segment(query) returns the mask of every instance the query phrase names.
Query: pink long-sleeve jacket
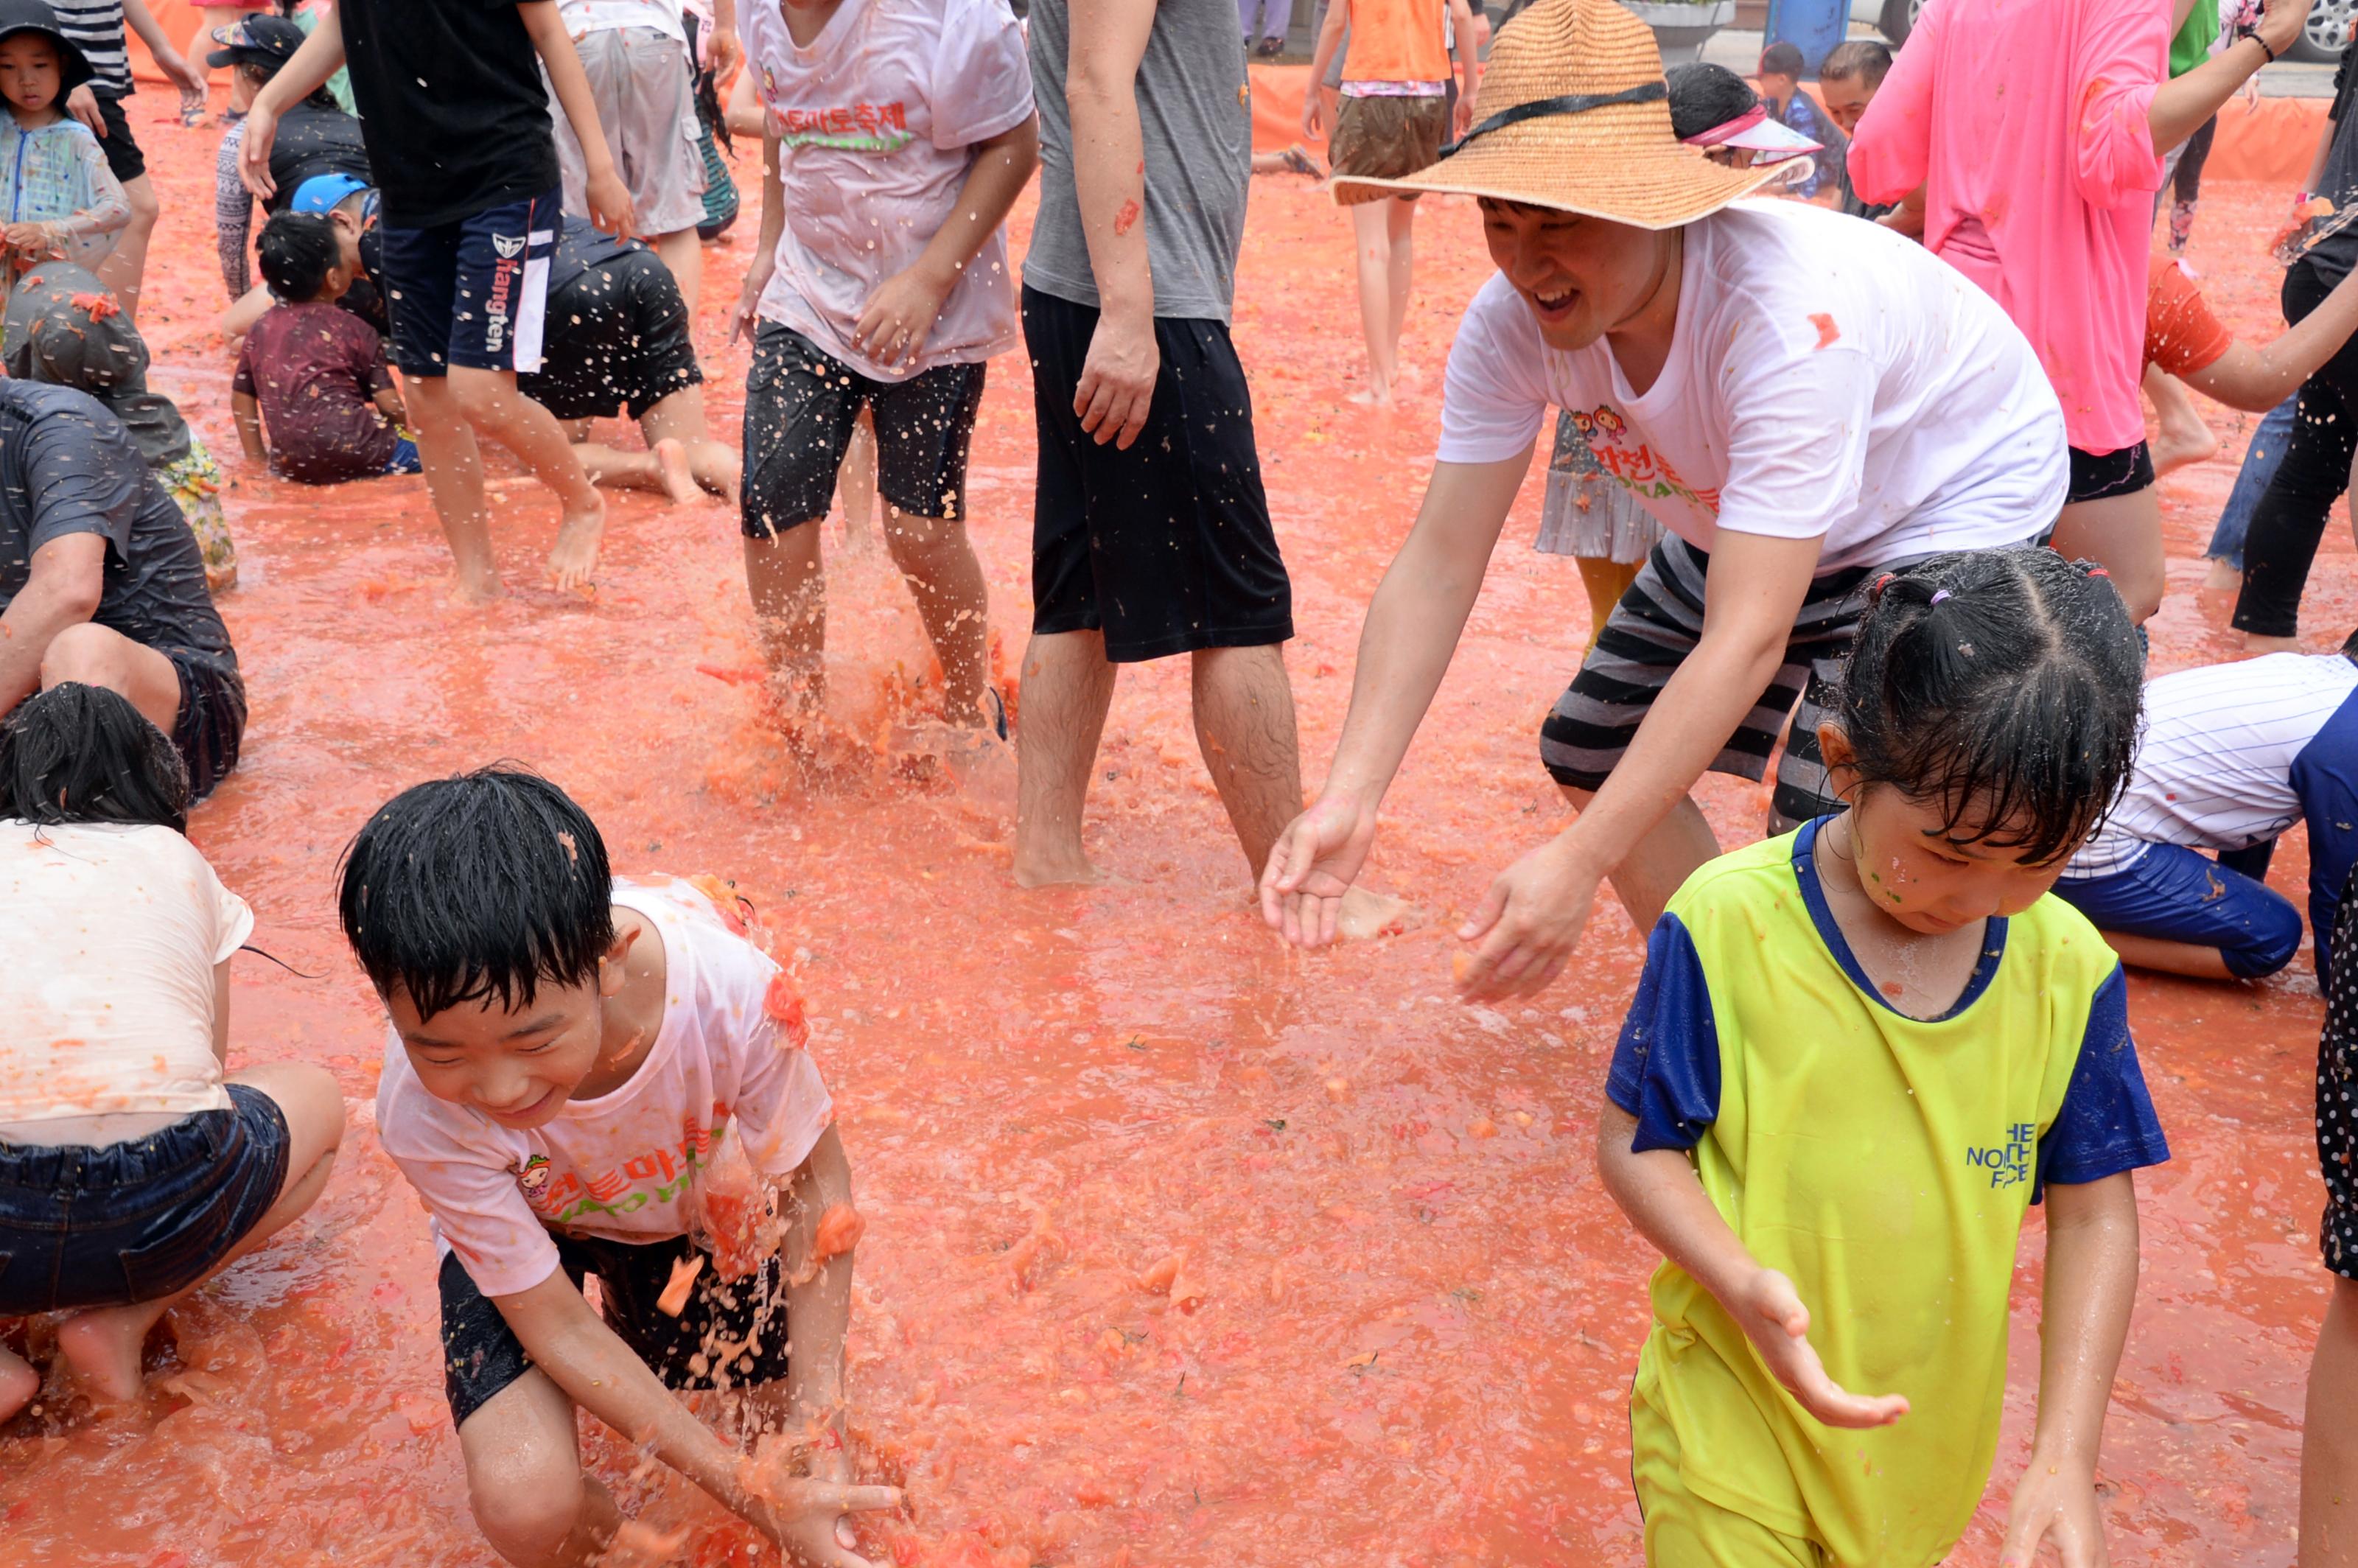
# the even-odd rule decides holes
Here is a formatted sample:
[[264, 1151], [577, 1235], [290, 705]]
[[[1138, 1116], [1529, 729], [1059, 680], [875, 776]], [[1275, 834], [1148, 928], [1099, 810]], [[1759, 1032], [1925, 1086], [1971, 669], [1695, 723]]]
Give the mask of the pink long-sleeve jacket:
[[2163, 176], [2148, 126], [2149, 103], [2167, 73], [2170, 0], [1933, 0], [1861, 122], [1848, 155], [1853, 188], [1867, 201], [1897, 201], [1921, 183], [1927, 187], [1926, 244], [1993, 296], [2030, 341], [2061, 403], [2070, 445], [2093, 455], [2118, 451], [2145, 438], [2139, 393], [2153, 200]]

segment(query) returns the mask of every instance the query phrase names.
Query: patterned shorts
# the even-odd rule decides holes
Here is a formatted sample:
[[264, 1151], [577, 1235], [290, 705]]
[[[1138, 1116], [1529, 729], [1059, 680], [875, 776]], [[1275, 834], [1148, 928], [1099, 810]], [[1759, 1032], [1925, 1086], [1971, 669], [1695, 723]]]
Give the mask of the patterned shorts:
[[180, 509], [200, 546], [209, 590], [218, 596], [234, 587], [237, 577], [237, 556], [221, 499], [222, 476], [211, 454], [192, 430], [189, 453], [157, 471], [157, 479]]

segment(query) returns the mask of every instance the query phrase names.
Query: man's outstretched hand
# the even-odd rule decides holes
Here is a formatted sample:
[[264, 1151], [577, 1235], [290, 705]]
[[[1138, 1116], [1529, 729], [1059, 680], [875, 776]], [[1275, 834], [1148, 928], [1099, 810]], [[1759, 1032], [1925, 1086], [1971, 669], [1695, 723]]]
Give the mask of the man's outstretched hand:
[[1377, 828], [1377, 810], [1340, 797], [1323, 797], [1287, 827], [1271, 849], [1259, 885], [1264, 920], [1292, 943], [1313, 949], [1335, 941], [1343, 898], [1361, 871]]
[[1756, 1346], [1769, 1370], [1813, 1418], [1831, 1428], [1865, 1429], [1890, 1424], [1909, 1413], [1909, 1404], [1904, 1395], [1862, 1396], [1850, 1393], [1833, 1381], [1807, 1337], [1811, 1318], [1790, 1280], [1777, 1271], [1762, 1268], [1753, 1274], [1736, 1298], [1724, 1303]]
[[1561, 837], [1525, 854], [1495, 879], [1477, 909], [1457, 932], [1460, 941], [1476, 945], [1460, 981], [1461, 993], [1470, 1000], [1533, 995], [1553, 981], [1575, 948], [1592, 912], [1603, 872], [1588, 869]]

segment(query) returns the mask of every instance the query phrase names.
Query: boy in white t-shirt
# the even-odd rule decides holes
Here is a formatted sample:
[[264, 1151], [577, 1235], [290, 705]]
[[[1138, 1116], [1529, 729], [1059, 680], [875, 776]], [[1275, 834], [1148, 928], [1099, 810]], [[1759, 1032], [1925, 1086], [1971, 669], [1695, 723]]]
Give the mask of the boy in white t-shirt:
[[1690, 791], [1707, 770], [1761, 779], [1790, 714], [1773, 812], [1790, 825], [1843, 808], [1815, 742], [1829, 679], [1847, 654], [1873, 577], [1933, 553], [2024, 545], [2052, 528], [2069, 476], [2061, 410], [2028, 342], [1985, 295], [1912, 243], [1801, 203], [1739, 200], [1777, 176], [1777, 165], [1723, 168], [1678, 140], [1656, 49], [1643, 24], [1608, 0], [1539, 0], [1498, 35], [1471, 129], [1450, 156], [1414, 176], [1357, 184], [1475, 195], [1498, 272], [1470, 302], [1449, 356], [1436, 463], [1415, 526], [1369, 606], [1347, 726], [1318, 801], [1281, 837], [1261, 879], [1264, 916], [1296, 941], [1331, 940], [1338, 902], [1366, 860], [1381, 801], [1454, 653], [1550, 406], [1564, 409], [1598, 461], [1666, 530], [1541, 729], [1541, 758], [1580, 816], [1500, 874], [1458, 935], [1475, 949], [1460, 983], [1477, 998], [1537, 992], [1562, 972], [1606, 878], [1641, 932], [1718, 844]]
[[1004, 0], [794, 0], [747, 6], [741, 24], [750, 72], [763, 110], [764, 186], [761, 236], [731, 327], [754, 341], [744, 409], [741, 519], [748, 581], [766, 654], [788, 714], [816, 713], [824, 704], [825, 591], [817, 534], [849, 438], [863, 407], [872, 414], [887, 548], [908, 583], [945, 673], [944, 718], [954, 726], [1006, 728], [987, 682], [987, 589], [968, 535], [967, 460], [989, 358], [1015, 344], [1018, 297], [1006, 255], [1003, 220], [1037, 163], [1038, 136], [1023, 33]]
[[[466, 1464], [472, 1511], [492, 1545], [514, 1564], [594, 1562], [622, 1524], [613, 1498], [579, 1461], [575, 1411], [585, 1409], [748, 1520], [798, 1562], [856, 1568], [846, 1512], [896, 1506], [896, 1488], [853, 1486], [844, 1432], [843, 1350], [858, 1217], [827, 1089], [808, 1055], [800, 995], [749, 935], [734, 897], [677, 880], [614, 882], [596, 825], [558, 787], [531, 773], [497, 768], [413, 786], [378, 810], [347, 852], [340, 900], [344, 932], [386, 1004], [392, 1026], [376, 1107], [382, 1143], [426, 1203], [443, 1257], [438, 1273], [446, 1386]], [[671, 1389], [745, 1389], [786, 1453], [746, 1457], [672, 1398]], [[580, 1280], [599, 1276], [603, 1313], [586, 1303]], [[732, 1162], [754, 1174], [734, 1192], [725, 1179]]]

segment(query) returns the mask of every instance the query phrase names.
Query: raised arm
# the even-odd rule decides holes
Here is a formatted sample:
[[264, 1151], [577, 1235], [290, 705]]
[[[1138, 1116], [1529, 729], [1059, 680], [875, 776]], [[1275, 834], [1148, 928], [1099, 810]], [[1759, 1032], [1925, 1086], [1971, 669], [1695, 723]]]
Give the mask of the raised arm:
[[1334, 940], [1342, 896], [1358, 875], [1374, 838], [1382, 800], [1442, 680], [1480, 589], [1493, 549], [1531, 462], [1531, 447], [1514, 459], [1487, 463], [1437, 462], [1412, 532], [1379, 585], [1363, 624], [1345, 729], [1317, 801], [1282, 833], [1261, 874], [1260, 897], [1264, 917], [1292, 941], [1314, 947]]
[[318, 91], [346, 62], [339, 11], [332, 7], [320, 16], [311, 34], [255, 97], [245, 118], [240, 172], [248, 189], [265, 203], [275, 194], [276, 185], [269, 169], [269, 155], [274, 145], [277, 120], [286, 109]]
[[2358, 272], [2346, 276], [2308, 316], [2265, 346], [2237, 339], [2221, 358], [2201, 370], [2187, 373], [2180, 378], [2198, 390], [2231, 406], [2251, 412], [2266, 412], [2282, 403], [2358, 332]]
[[2254, 35], [2235, 41], [2182, 76], [2164, 82], [2155, 92], [2147, 113], [2152, 148], [2158, 157], [2183, 144], [2264, 66], [2282, 55], [2299, 40], [2309, 8], [2309, 0], [2269, 0]]
[[1134, 82], [1154, 21], [1157, 0], [1072, 0], [1066, 91], [1077, 205], [1099, 301], [1099, 315], [1075, 395], [1074, 409], [1085, 431], [1124, 450], [1136, 439], [1147, 418], [1159, 368], [1146, 217], [1142, 135]]

